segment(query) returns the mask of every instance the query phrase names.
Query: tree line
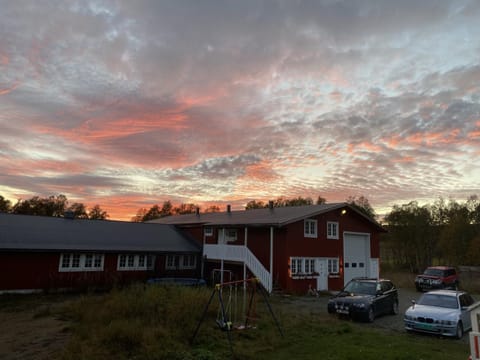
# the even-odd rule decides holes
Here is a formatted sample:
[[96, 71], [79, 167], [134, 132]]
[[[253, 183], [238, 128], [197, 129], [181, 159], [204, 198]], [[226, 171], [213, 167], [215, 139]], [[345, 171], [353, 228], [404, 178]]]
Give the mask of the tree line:
[[[382, 260], [395, 266], [417, 272], [435, 263], [450, 265], [480, 265], [480, 202], [478, 196], [472, 195], [463, 203], [451, 199], [447, 201], [441, 197], [433, 203], [421, 206], [415, 201], [401, 205], [394, 205], [389, 213], [380, 221], [387, 231], [381, 238]], [[79, 219], [106, 219], [110, 216], [98, 204], [87, 210], [84, 204], [76, 202], [69, 204], [66, 195], [51, 196], [43, 198], [37, 196], [24, 200], [19, 200], [14, 205], [0, 194], [0, 212], [19, 214], [63, 217], [67, 211]], [[204, 213], [222, 211], [218, 205], [211, 205], [204, 209], [193, 203], [183, 203], [175, 206], [168, 200], [159, 205], [153, 205], [150, 209], [140, 208], [131, 220], [135, 222], [143, 222], [168, 216], [194, 213], [199, 210]], [[273, 207], [310, 205], [327, 203], [325, 198], [318, 196], [315, 201], [309, 197], [297, 197], [291, 199], [280, 197], [272, 201]], [[365, 196], [355, 197], [350, 196], [345, 201], [372, 219], [376, 219], [377, 215]], [[270, 201], [253, 200], [246, 203], [245, 210], [270, 207]]]
[[[161, 218], [167, 216], [194, 213], [197, 211], [205, 213], [218, 212], [222, 210], [216, 205], [212, 205], [203, 210], [200, 206], [192, 203], [182, 204], [175, 206], [168, 200], [161, 205], [153, 205], [150, 209], [142, 208], [138, 210], [136, 216], [132, 218], [132, 221], [137, 222], [143, 222]], [[276, 199], [271, 201], [251, 200], [245, 206], [245, 210], [259, 209], [269, 207], [271, 202], [274, 207], [301, 206], [305, 205], [322, 204], [326, 204], [326, 199], [318, 195], [316, 202], [310, 197], [298, 197], [290, 199], [283, 197], [279, 197]], [[376, 214], [366, 197], [362, 196], [358, 197], [349, 196], [346, 201], [348, 203], [371, 218], [375, 218]]]
[[11, 201], [0, 195], [0, 212], [27, 215], [32, 215], [56, 217], [63, 217], [68, 213], [77, 218], [83, 219], [106, 220], [109, 216], [107, 212], [101, 209], [101, 208], [98, 204], [89, 209], [82, 203], [75, 202], [70, 205], [67, 198], [65, 195], [51, 196], [44, 198], [37, 196], [24, 200], [19, 200], [13, 206]]
[[398, 267], [406, 268], [413, 272], [418, 272], [435, 263], [455, 266], [462, 265], [480, 265], [480, 203], [477, 195], [472, 195], [463, 204], [452, 199], [447, 201], [441, 197], [432, 204], [421, 206], [415, 201], [402, 205], [394, 205], [391, 212], [384, 217], [385, 227], [388, 231], [382, 238], [382, 259], [389, 262]]

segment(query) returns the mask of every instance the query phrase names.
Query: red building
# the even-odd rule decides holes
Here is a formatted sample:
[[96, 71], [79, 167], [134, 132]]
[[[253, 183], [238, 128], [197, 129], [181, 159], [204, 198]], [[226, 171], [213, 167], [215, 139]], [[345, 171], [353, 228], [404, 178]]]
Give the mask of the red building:
[[335, 203], [309, 206], [268, 208], [240, 211], [230, 211], [219, 213], [200, 213], [162, 218], [151, 222], [174, 225], [188, 233], [202, 245], [205, 264], [205, 275], [220, 274], [221, 281], [225, 281], [224, 277], [233, 273], [238, 280], [252, 275], [258, 277], [266, 289], [271, 292], [275, 286], [290, 292], [305, 293], [310, 286], [319, 290], [338, 290], [353, 277], [379, 277], [379, 236], [384, 230], [378, 223], [346, 203]]
[[192, 277], [197, 278], [201, 276], [201, 245], [173, 226], [154, 224], [99, 220], [91, 220], [7, 214], [0, 213], [0, 292], [28, 292], [67, 289], [109, 288], [116, 284], [121, 284], [132, 281], [144, 281], [149, 278], [168, 277]]

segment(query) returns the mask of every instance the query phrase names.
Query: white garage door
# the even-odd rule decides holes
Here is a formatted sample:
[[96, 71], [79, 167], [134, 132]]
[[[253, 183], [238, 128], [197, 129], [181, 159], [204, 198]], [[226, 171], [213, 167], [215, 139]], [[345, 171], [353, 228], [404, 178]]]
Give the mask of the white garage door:
[[344, 236], [344, 282], [345, 284], [353, 278], [358, 277], [367, 277], [369, 272], [368, 268], [370, 256], [370, 240], [368, 234], [350, 234], [346, 233]]

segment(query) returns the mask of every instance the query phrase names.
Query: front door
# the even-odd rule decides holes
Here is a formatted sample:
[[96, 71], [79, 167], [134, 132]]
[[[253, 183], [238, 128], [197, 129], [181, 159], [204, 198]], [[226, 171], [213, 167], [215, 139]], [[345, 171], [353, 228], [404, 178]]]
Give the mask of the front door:
[[317, 290], [320, 291], [324, 290], [328, 290], [328, 277], [327, 264], [327, 260], [325, 259], [316, 259], [315, 269], [319, 274], [317, 278]]

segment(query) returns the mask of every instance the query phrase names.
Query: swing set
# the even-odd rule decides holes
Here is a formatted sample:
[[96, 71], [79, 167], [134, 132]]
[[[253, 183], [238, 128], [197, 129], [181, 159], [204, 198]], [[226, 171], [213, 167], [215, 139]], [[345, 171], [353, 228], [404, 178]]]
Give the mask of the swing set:
[[[232, 330], [242, 330], [251, 328], [255, 328], [254, 321], [258, 319], [256, 312], [256, 305], [257, 293], [261, 294], [270, 313], [281, 336], [284, 336], [283, 332], [270, 304], [265, 290], [261, 285], [257, 278], [249, 278], [249, 279], [225, 282], [216, 284], [206, 305], [191, 340], [192, 345], [205, 318], [209, 308], [216, 294], [217, 295], [219, 306], [216, 321], [219, 328], [226, 332], [232, 355], [234, 357], [233, 343], [231, 334]], [[238, 303], [239, 295], [243, 295], [241, 304]], [[248, 309], [246, 305], [247, 298], [248, 294]], [[245, 315], [242, 320], [242, 315]]]

